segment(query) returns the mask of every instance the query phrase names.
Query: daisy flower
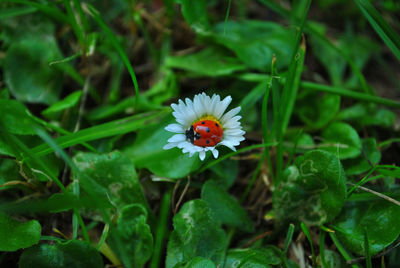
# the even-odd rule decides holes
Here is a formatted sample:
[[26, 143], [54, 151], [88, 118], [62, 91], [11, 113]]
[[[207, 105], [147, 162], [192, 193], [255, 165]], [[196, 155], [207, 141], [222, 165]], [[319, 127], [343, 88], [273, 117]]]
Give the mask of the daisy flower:
[[223, 114], [232, 100], [231, 95], [221, 100], [219, 95], [215, 94], [211, 97], [203, 93], [194, 96], [193, 101], [188, 98], [185, 99], [185, 102], [180, 99], [177, 104], [172, 104], [173, 114], [177, 123], [168, 125], [165, 129], [170, 132], [177, 133], [169, 139], [167, 144], [162, 148], [166, 150], [176, 147], [182, 149], [182, 153], [188, 153], [191, 158], [195, 153], [199, 153], [200, 160], [204, 160], [207, 151], [211, 151], [214, 157], [217, 158], [219, 153], [216, 147], [222, 145], [226, 146], [236, 152], [235, 146], [238, 146], [244, 139], [245, 130], [243, 132], [240, 121], [241, 116], [237, 115], [241, 108], [237, 107]]

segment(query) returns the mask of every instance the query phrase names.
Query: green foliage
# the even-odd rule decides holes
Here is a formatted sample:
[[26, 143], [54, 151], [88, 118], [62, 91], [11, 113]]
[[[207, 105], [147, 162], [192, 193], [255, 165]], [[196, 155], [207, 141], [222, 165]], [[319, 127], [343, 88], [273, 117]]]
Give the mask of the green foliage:
[[153, 248], [153, 237], [149, 225], [146, 223], [147, 219], [147, 212], [143, 206], [135, 204], [125, 206], [122, 208], [118, 217], [117, 224], [111, 228], [108, 240], [111, 246], [122, 261], [125, 267], [142, 267], [151, 256]]
[[203, 186], [201, 195], [202, 199], [208, 203], [209, 208], [213, 211], [215, 219], [222, 223], [232, 227], [236, 227], [244, 231], [251, 232], [254, 230], [253, 224], [247, 215], [245, 210], [240, 206], [237, 200], [232, 197], [225, 191], [219, 187], [216, 183], [212, 181], [207, 181]]
[[[132, 1], [64, 1], [9, 0], [0, 2], [0, 75], [0, 142], [0, 267], [161, 267], [181, 268], [280, 267], [344, 267], [360, 255], [366, 258], [351, 267], [395, 267], [399, 262], [398, 247], [400, 210], [398, 206], [400, 169], [397, 159], [399, 147], [397, 114], [399, 108], [397, 62], [400, 58], [400, 38], [398, 34], [400, 9], [394, 0], [377, 1], [357, 0], [349, 3], [343, 0], [312, 1], [286, 1], [253, 0], [243, 1], [200, 0]], [[202, 92], [233, 97], [227, 110], [241, 105], [240, 120], [246, 138], [233, 151], [219, 143], [217, 160], [210, 154], [201, 162], [198, 152], [190, 157], [177, 148], [163, 150], [172, 134], [164, 128], [175, 121], [170, 105]], [[384, 252], [386, 258], [376, 258]]]
[[235, 249], [229, 250], [226, 258], [225, 267], [244, 267], [248, 268], [252, 267], [259, 268], [265, 268], [272, 267], [269, 265], [279, 265], [281, 262], [279, 249], [272, 247], [265, 247], [267, 248], [251, 249]]
[[57, 117], [61, 112], [65, 110], [73, 107], [77, 105], [82, 95], [82, 91], [77, 91], [72, 93], [59, 102], [55, 103], [43, 111], [42, 114], [47, 117], [53, 119]]
[[296, 109], [298, 115], [305, 124], [310, 127], [319, 129], [327, 125], [336, 115], [340, 108], [340, 96], [338, 95], [328, 94], [320, 95], [316, 93], [310, 93], [312, 94], [307, 94], [298, 102], [300, 107]]
[[5, 80], [11, 92], [18, 100], [34, 103], [40, 103], [51, 104], [57, 101], [62, 85], [62, 77], [60, 72], [53, 67], [49, 66], [49, 63], [62, 58], [61, 54], [55, 40], [51, 35], [43, 39], [36, 39], [32, 38], [13, 43], [8, 50], [4, 65], [4, 70]]
[[368, 202], [352, 202], [346, 204], [342, 212], [333, 224], [334, 229], [337, 230], [337, 235], [340, 240], [347, 249], [357, 254], [365, 255], [364, 238], [364, 232], [367, 232], [369, 243], [369, 250], [370, 254], [374, 255], [381, 251], [397, 239], [400, 233], [400, 228], [398, 219], [400, 216], [400, 207], [385, 200], [378, 200], [380, 201]]
[[143, 194], [133, 163], [124, 155], [121, 152], [115, 151], [107, 154], [79, 153], [73, 158], [74, 162], [81, 172], [82, 173], [96, 182], [101, 187], [102, 191], [108, 193], [108, 197], [114, 206], [120, 209], [125, 206], [133, 203], [137, 204], [141, 204], [145, 207], [148, 207], [147, 203]]
[[41, 231], [41, 227], [40, 223], [36, 220], [21, 222], [14, 219], [8, 215], [0, 212], [0, 251], [15, 251], [22, 248], [26, 248], [36, 244], [39, 242]]
[[216, 266], [222, 265], [225, 254], [225, 248], [227, 244], [227, 238], [225, 233], [221, 227], [219, 222], [214, 219], [213, 213], [206, 202], [202, 200], [192, 200], [184, 204], [179, 213], [175, 215], [173, 220], [174, 230], [171, 235], [168, 245], [166, 264], [166, 267], [173, 267], [177, 264], [181, 263], [183, 264], [191, 260], [196, 257], [203, 257], [212, 260]]
[[292, 32], [278, 24], [269, 22], [259, 21], [253, 21], [248, 20], [240, 22], [230, 21], [224, 23], [220, 23], [214, 26], [213, 31], [209, 34], [205, 35], [218, 44], [226, 47], [235, 53], [240, 60], [250, 68], [257, 69], [264, 72], [268, 70], [271, 64], [272, 58], [275, 53], [279, 68], [283, 68], [287, 67], [293, 50], [292, 42], [293, 38]]
[[103, 267], [103, 261], [100, 254], [90, 245], [85, 242], [77, 240], [70, 240], [66, 242], [56, 242], [56, 244], [41, 244], [25, 250], [22, 254], [19, 261], [19, 267], [22, 268], [38, 267], [49, 268], [60, 268], [67, 267], [76, 268], [80, 267], [97, 268]]
[[278, 221], [302, 221], [310, 225], [320, 225], [333, 219], [338, 215], [344, 203], [346, 194], [346, 179], [343, 168], [338, 158], [327, 152], [317, 150], [311, 151], [296, 159], [294, 165], [286, 169], [284, 173], [285, 180], [280, 185], [279, 184], [273, 194], [274, 214]]
[[322, 138], [324, 139], [324, 143], [326, 143], [326, 147], [320, 148], [336, 155], [338, 158], [343, 159], [355, 158], [361, 154], [362, 143], [360, 138], [357, 132], [351, 125], [341, 122], [335, 122], [328, 126], [322, 133]]

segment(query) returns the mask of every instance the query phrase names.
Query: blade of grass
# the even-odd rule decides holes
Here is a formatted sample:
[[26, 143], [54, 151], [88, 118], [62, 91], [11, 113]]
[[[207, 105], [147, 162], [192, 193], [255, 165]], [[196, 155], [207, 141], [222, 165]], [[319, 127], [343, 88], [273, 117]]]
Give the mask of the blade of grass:
[[[352, 258], [352, 257], [344, 248], [340, 242], [337, 238], [335, 234], [331, 232], [329, 232], [329, 234], [333, 242], [338, 250], [342, 255], [346, 261], [350, 261]], [[360, 268], [359, 265], [355, 264], [351, 265], [352, 268]]]
[[70, 0], [63, 0], [64, 6], [67, 12], [67, 16], [69, 17], [71, 26], [76, 37], [77, 37], [78, 41], [81, 45], [85, 46], [85, 35], [82, 28], [78, 25], [76, 18], [76, 17], [72, 8]]
[[368, 268], [372, 268], [372, 263], [371, 256], [369, 248], [369, 243], [367, 231], [366, 229], [364, 232], [364, 245], [366, 260], [366, 267]]
[[358, 92], [350, 90], [345, 88], [326, 85], [303, 81], [300, 83], [300, 87], [307, 90], [312, 90], [330, 93], [337, 94], [343, 96], [352, 98], [358, 100], [376, 103], [395, 108], [400, 108], [400, 102], [395, 100], [387, 99]]
[[319, 235], [319, 248], [321, 261], [322, 265], [322, 268], [328, 268], [325, 258], [325, 241], [326, 233], [321, 227]]
[[287, 257], [287, 253], [290, 243], [291, 243], [294, 232], [295, 226], [292, 224], [290, 224], [288, 229], [284, 245], [284, 248], [282, 252], [282, 256], [281, 257], [285, 268], [286, 267], [290, 267], [288, 266]]
[[[147, 126], [156, 123], [158, 118], [166, 113], [167, 110], [162, 110], [162, 111], [140, 114], [125, 118], [106, 123], [81, 130], [77, 132], [60, 137], [55, 140], [60, 148], [65, 148], [76, 145], [80, 143], [91, 141], [116, 135], [125, 134], [137, 130], [146, 125]], [[42, 156], [50, 153], [54, 151], [50, 146], [44, 144], [36, 147], [31, 150], [38, 156]]]
[[149, 268], [155, 268], [160, 267], [161, 258], [164, 251], [164, 241], [166, 240], [166, 236], [168, 232], [168, 219], [170, 214], [171, 202], [171, 190], [167, 190], [169, 191], [165, 192], [162, 200], [159, 214], [159, 218], [157, 224], [155, 236], [155, 239], [153, 255], [150, 264]]
[[364, 0], [354, 0], [357, 5], [360, 9], [375, 31], [389, 48], [400, 62], [400, 37], [384, 19], [380, 13], [373, 6], [370, 1]]
[[[307, 21], [304, 27], [305, 32], [319, 39], [339, 54], [343, 58], [346, 60], [350, 67], [358, 78], [361, 84], [361, 86], [364, 92], [370, 94], [374, 94], [373, 89], [367, 84], [366, 80], [361, 71], [357, 66], [353, 60], [342, 50], [338, 48], [327, 38], [316, 31], [314, 29]], [[290, 12], [273, 1], [263, 0], [258, 0], [267, 6], [280, 15], [288, 19], [292, 18]]]
[[111, 43], [117, 51], [125, 65], [131, 77], [134, 87], [136, 98], [136, 106], [138, 102], [139, 101], [137, 101], [140, 96], [138, 84], [136, 76], [133, 67], [130, 62], [127, 55], [121, 46], [115, 35], [112, 31], [106, 24], [101, 17], [99, 12], [93, 7], [91, 5], [87, 4], [88, 9], [90, 13], [90, 14], [103, 31], [106, 37]]
[[312, 254], [312, 263], [313, 267], [317, 267], [315, 251], [314, 250], [313, 244], [310, 233], [307, 226], [302, 222], [301, 222], [300, 226], [307, 239], [309, 242]]
[[303, 35], [303, 29], [311, 2], [312, 1], [308, 0], [306, 6], [299, 24], [299, 28], [296, 35], [293, 52], [288, 73], [279, 103], [280, 110], [278, 111], [281, 116], [279, 119], [281, 131], [277, 133], [277, 139], [278, 143], [276, 161], [276, 171], [275, 184], [278, 186], [281, 180], [281, 175], [283, 171], [283, 137], [289, 124], [300, 84], [301, 74], [302, 73], [305, 55], [305, 41]]
[[228, 158], [235, 155], [258, 148], [261, 148], [267, 146], [273, 146], [277, 144], [275, 143], [270, 143], [266, 144], [258, 144], [245, 147], [233, 152], [229, 153], [214, 160], [210, 162], [209, 162], [196, 172], [196, 173], [200, 173], [211, 167]]
[[14, 3], [27, 5], [37, 9], [38, 11], [42, 12], [56, 20], [63, 23], [70, 25], [71, 23], [70, 19], [62, 12], [56, 8], [45, 4], [39, 3], [33, 1], [19, 0], [7, 0], [3, 2], [9, 2]]
[[2, 20], [18, 16], [29, 14], [33, 13], [37, 11], [37, 8], [30, 6], [26, 7], [18, 7], [8, 8], [4, 8], [1, 10], [0, 11], [0, 20]]

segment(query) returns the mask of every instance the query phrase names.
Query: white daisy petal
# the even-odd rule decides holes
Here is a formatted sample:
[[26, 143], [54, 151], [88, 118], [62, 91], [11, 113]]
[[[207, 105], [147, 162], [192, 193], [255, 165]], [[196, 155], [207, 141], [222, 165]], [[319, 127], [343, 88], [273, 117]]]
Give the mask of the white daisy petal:
[[206, 154], [206, 152], [204, 150], [199, 152], [199, 157], [202, 162], [205, 158]]
[[218, 158], [219, 152], [217, 149], [213, 149], [212, 152], [212, 153], [214, 157], [214, 158]]
[[166, 130], [170, 132], [177, 133], [184, 133], [184, 129], [183, 129], [182, 125], [178, 124], [171, 124], [167, 126], [166, 125], [165, 130]]
[[224, 135], [244, 135], [245, 133], [246, 132], [238, 128], [234, 128], [232, 129], [228, 129], [224, 131]]
[[177, 143], [168, 143], [162, 148], [165, 150], [171, 149], [175, 147], [177, 147]]
[[214, 109], [214, 114], [215, 118], [219, 120], [226, 109], [232, 100], [231, 96], [226, 96]]
[[241, 108], [240, 106], [238, 107], [237, 107], [231, 110], [225, 114], [224, 115], [220, 120], [222, 124], [224, 124], [228, 121], [234, 116], [240, 112]]
[[186, 140], [186, 136], [183, 134], [177, 134], [173, 135], [170, 139], [169, 137], [168, 142], [177, 142], [184, 141]]

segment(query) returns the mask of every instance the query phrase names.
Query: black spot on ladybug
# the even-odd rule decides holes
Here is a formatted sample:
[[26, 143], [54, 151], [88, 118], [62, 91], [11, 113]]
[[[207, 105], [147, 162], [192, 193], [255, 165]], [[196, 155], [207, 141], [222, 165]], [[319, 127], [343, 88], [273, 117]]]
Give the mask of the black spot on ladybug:
[[217, 123], [215, 123], [216, 127], [219, 127], [219, 124]]
[[195, 139], [197, 140], [201, 138], [200, 133], [196, 133], [194, 136]]
[[207, 126], [206, 131], [206, 132], [210, 132], [210, 130]]
[[201, 124], [205, 124], [205, 121], [202, 121]]
[[[186, 133], [186, 137], [193, 145], [195, 136], [194, 133], [193, 126], [191, 126], [189, 130], [186, 130], [185, 135]], [[197, 132], [196, 136], [198, 134]]]
[[207, 139], [206, 142], [208, 144], [211, 142]]

